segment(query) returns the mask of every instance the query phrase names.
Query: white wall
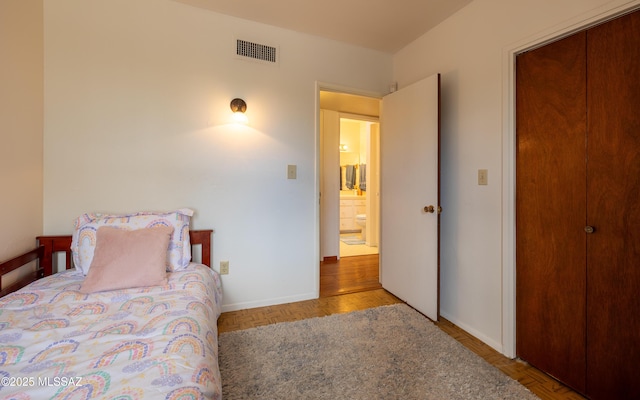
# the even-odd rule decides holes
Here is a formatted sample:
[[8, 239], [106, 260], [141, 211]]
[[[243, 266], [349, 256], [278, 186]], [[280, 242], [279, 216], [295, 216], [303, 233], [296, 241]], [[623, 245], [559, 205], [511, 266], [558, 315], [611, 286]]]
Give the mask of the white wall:
[[0, 5], [0, 191], [0, 260], [9, 259], [35, 247], [35, 237], [42, 234], [43, 170], [43, 33], [42, 23], [43, 15], [43, 1], [1, 0]]
[[[475, 0], [469, 5], [399, 52], [394, 57], [394, 77], [401, 87], [437, 72], [442, 74], [442, 201], [444, 211], [441, 217], [441, 315], [498, 349], [512, 355], [514, 336], [512, 313], [513, 303], [512, 282], [514, 267], [512, 242], [513, 206], [513, 183], [509, 175], [513, 172], [511, 143], [512, 135], [509, 110], [512, 70], [508, 55], [513, 48], [523, 48], [630, 6], [638, 1], [580, 0]], [[477, 169], [489, 169], [489, 186], [477, 186]]]
[[[477, 0], [395, 55], [392, 60], [388, 55], [216, 14], [167, 0], [60, 0], [45, 2], [44, 234], [71, 233], [73, 218], [85, 211], [123, 212], [144, 209], [195, 208], [194, 228], [214, 228], [214, 265], [229, 259], [232, 273], [224, 278], [226, 311], [317, 297], [317, 262], [318, 258], [316, 157], [316, 81], [383, 94], [392, 79], [401, 87], [439, 71], [442, 75], [442, 165], [441, 314], [499, 350], [512, 340], [504, 316], [511, 294], [505, 291], [505, 272], [513, 268], [509, 246], [510, 168], [508, 141], [509, 64], [504, 62], [509, 49], [565, 31], [639, 1], [605, 0]], [[276, 67], [238, 60], [232, 56], [234, 36], [280, 45], [281, 63]], [[247, 100], [249, 125], [240, 127], [229, 124], [229, 100], [238, 96]], [[477, 186], [477, 169], [489, 169], [489, 186]], [[286, 180], [286, 164], [298, 164], [298, 180]]]
[[[196, 211], [193, 228], [214, 228], [213, 263], [216, 268], [221, 260], [230, 260], [230, 274], [223, 277], [225, 311], [318, 297], [318, 204], [317, 191], [316, 80], [382, 94], [391, 76], [392, 56], [213, 13], [168, 0], [58, 0], [44, 2], [45, 49], [44, 230], [46, 234], [71, 233], [75, 216], [88, 211], [122, 212], [190, 207]], [[281, 57], [279, 67], [234, 58], [234, 34], [241, 38], [279, 46]], [[231, 125], [229, 102], [235, 97], [246, 99], [248, 126]], [[297, 164], [297, 180], [286, 180], [286, 164]]]

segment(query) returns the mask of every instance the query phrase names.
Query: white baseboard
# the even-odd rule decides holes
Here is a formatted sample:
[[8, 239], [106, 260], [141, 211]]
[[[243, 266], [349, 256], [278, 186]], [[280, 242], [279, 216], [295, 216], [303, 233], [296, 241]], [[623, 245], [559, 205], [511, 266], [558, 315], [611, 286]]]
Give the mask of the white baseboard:
[[238, 310], [269, 306], [289, 303], [308, 300], [314, 299], [318, 299], [318, 294], [313, 292], [296, 295], [276, 298], [275, 298], [251, 302], [247, 302], [227, 304], [223, 304], [222, 308], [222, 312], [238, 311]]
[[502, 344], [492, 339], [472, 328], [464, 323], [449, 315], [441, 311], [440, 315], [449, 321], [473, 336], [502, 354], [504, 354]]

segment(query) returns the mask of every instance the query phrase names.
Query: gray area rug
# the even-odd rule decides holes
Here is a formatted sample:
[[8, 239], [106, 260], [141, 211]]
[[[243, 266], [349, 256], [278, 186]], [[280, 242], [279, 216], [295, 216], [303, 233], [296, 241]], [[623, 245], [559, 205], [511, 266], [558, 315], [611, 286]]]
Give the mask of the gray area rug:
[[405, 304], [397, 304], [343, 314], [272, 325], [221, 334], [219, 338], [219, 356], [224, 399], [350, 399], [537, 399], [526, 388], [507, 376], [439, 329], [429, 320]]

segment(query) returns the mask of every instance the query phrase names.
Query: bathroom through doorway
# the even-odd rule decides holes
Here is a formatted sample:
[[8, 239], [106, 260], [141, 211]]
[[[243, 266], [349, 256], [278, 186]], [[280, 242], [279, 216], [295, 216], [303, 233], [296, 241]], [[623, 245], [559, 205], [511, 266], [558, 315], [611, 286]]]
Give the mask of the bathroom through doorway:
[[339, 254], [340, 258], [352, 256], [378, 254], [377, 213], [377, 182], [371, 182], [377, 178], [377, 172], [372, 170], [377, 164], [377, 160], [372, 160], [377, 154], [377, 143], [379, 128], [379, 123], [377, 119], [340, 113], [340, 143], [339, 147], [340, 169], [340, 189], [339, 194], [340, 226], [340, 239]]
[[379, 238], [379, 157], [379, 120], [380, 102], [379, 98], [321, 90], [320, 95], [320, 246], [320, 261], [329, 261], [347, 257], [378, 254]]

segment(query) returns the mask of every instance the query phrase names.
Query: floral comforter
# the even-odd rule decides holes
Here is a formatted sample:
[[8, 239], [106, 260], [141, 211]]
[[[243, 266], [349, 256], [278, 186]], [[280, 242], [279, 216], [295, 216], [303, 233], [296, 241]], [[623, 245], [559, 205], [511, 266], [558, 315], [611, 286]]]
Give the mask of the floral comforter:
[[221, 308], [221, 286], [218, 274], [204, 265], [191, 264], [184, 271], [168, 273], [168, 285], [97, 293], [86, 295], [78, 291], [84, 276], [74, 270], [65, 271], [42, 279], [16, 292], [0, 298], [0, 399], [221, 399], [221, 385], [218, 363], [217, 321]]

